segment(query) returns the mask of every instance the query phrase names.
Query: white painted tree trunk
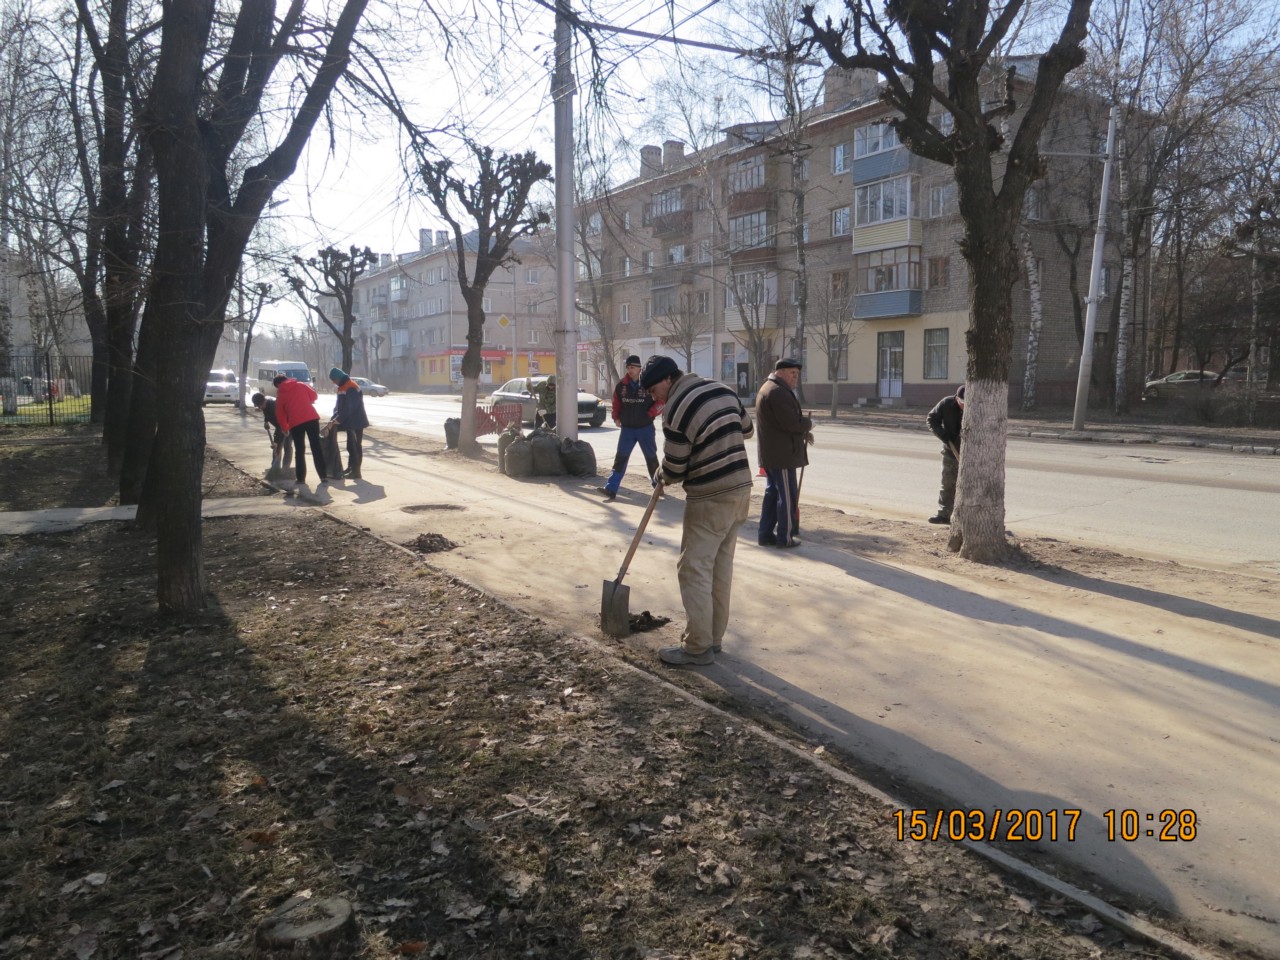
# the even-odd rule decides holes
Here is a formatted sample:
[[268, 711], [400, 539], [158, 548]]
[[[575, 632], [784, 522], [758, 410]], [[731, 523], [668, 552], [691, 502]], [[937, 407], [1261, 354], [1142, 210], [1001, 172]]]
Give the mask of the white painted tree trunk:
[[1002, 561], [1005, 538], [1005, 456], [1007, 432], [1008, 385], [1005, 381], [968, 381], [966, 389], [959, 476], [957, 486], [956, 502], [951, 524], [950, 549], [959, 551], [963, 558], [986, 564]]
[[1035, 408], [1038, 371], [1038, 350], [1043, 320], [1042, 286], [1038, 261], [1034, 254], [1029, 233], [1025, 225], [1020, 230], [1020, 243], [1028, 286], [1030, 314], [1025, 363], [1023, 390], [1021, 405], [1024, 412]]

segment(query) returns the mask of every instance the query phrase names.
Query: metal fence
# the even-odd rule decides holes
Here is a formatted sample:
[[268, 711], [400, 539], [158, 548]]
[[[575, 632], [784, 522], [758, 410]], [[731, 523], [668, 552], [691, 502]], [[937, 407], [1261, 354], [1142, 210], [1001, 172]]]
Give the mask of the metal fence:
[[47, 353], [42, 355], [12, 357], [0, 362], [0, 425], [50, 425], [89, 422], [91, 405], [90, 393], [93, 357], [78, 356], [70, 357]]

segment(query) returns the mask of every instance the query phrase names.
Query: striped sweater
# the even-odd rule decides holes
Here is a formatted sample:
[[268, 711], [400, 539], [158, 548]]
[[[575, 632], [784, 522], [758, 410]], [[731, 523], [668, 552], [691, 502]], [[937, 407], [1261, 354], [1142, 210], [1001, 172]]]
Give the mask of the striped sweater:
[[663, 410], [664, 455], [662, 469], [666, 484], [684, 483], [687, 501], [708, 498], [753, 484], [745, 443], [753, 434], [752, 420], [733, 390], [724, 384], [688, 372], [673, 382]]

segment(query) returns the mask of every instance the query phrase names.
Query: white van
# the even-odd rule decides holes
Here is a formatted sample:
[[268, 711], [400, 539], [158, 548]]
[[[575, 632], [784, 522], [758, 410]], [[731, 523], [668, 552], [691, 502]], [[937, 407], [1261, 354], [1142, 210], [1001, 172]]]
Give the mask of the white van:
[[273, 382], [276, 376], [283, 375], [308, 384], [315, 389], [315, 384], [309, 369], [305, 363], [298, 361], [265, 360], [258, 362], [257, 389], [266, 396], [273, 397], [277, 394]]

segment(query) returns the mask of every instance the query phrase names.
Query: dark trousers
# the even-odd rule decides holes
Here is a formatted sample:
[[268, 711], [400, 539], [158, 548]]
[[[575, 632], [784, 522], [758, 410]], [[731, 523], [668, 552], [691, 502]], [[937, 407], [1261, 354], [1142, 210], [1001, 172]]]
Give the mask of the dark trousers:
[[798, 483], [797, 470], [793, 468], [766, 469], [766, 482], [758, 531], [758, 542], [762, 545], [789, 543], [795, 535], [795, 524], [798, 512]]
[[605, 487], [611, 492], [616, 494], [626, 470], [631, 452], [638, 443], [645, 458], [648, 475], [651, 481], [658, 470], [659, 464], [656, 448], [656, 433], [654, 425], [651, 423], [644, 427], [622, 427], [612, 471]]
[[295, 475], [299, 484], [306, 481], [305, 448], [304, 436], [310, 444], [313, 461], [319, 478], [323, 480], [325, 476], [324, 460], [321, 441], [319, 419], [292, 426], [290, 432], [295, 452]]
[[942, 476], [938, 500], [939, 515], [950, 519], [953, 511], [959, 467], [958, 460], [949, 447], [944, 447], [942, 453]]
[[356, 478], [360, 477], [363, 457], [362, 445], [363, 429], [346, 428], [346, 442], [348, 469], [350, 475]]

